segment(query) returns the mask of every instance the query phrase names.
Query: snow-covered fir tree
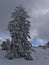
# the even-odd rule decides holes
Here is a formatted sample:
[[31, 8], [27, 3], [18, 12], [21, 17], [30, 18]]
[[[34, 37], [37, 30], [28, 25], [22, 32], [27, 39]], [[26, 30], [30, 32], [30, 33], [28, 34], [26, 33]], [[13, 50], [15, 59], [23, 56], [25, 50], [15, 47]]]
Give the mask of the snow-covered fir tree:
[[13, 11], [11, 18], [12, 16], [12, 21], [10, 21], [8, 25], [8, 29], [11, 35], [11, 40], [12, 38], [11, 43], [11, 44], [9, 52], [8, 51], [7, 56], [10, 60], [11, 59], [15, 57], [19, 58], [22, 57], [23, 57], [27, 60], [32, 60], [31, 54], [30, 56], [31, 51], [30, 51], [32, 46], [30, 42], [28, 40], [28, 36], [30, 38], [29, 34], [30, 26], [30, 21], [27, 19], [30, 18], [26, 11], [25, 12], [25, 7], [24, 9], [22, 5], [18, 6], [14, 9], [14, 13]]

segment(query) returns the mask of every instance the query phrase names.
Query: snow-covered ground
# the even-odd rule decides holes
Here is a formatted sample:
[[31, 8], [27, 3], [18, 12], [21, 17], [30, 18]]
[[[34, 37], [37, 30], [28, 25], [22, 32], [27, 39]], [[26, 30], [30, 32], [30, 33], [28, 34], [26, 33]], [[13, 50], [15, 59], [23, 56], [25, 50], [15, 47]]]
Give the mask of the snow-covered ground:
[[32, 48], [37, 52], [32, 52], [32, 54], [31, 54], [34, 60], [32, 61], [28, 61], [23, 58], [15, 58], [12, 60], [10, 60], [4, 57], [6, 53], [6, 51], [0, 49], [0, 65], [49, 65], [49, 49], [48, 48], [45, 50], [41, 48]]

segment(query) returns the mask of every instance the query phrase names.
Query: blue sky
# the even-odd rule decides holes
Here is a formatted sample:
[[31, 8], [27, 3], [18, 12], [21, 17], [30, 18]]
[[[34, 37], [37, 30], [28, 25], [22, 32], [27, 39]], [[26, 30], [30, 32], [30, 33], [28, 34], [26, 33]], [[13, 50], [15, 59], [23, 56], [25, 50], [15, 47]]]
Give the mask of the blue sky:
[[33, 38], [29, 40], [32, 45], [36, 46], [40, 45], [44, 45], [48, 42], [46, 40], [42, 40], [37, 38]]
[[10, 34], [8, 33], [0, 33], [0, 38], [10, 38]]

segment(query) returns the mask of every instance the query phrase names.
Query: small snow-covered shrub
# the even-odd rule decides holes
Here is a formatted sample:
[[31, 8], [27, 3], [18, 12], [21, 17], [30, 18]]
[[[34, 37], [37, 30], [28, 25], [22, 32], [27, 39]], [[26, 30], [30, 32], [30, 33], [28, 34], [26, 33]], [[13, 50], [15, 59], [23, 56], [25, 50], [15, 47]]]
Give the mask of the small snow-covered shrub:
[[1, 45], [2, 49], [3, 50], [7, 50], [7, 46], [6, 41], [3, 41]]

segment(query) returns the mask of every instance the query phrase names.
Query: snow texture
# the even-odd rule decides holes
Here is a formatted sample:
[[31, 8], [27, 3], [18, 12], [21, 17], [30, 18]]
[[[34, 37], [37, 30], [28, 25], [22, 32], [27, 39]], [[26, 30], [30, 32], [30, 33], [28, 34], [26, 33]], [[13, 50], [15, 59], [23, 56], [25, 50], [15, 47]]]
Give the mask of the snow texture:
[[36, 51], [31, 53], [33, 54], [31, 54], [34, 60], [32, 61], [28, 61], [23, 58], [15, 58], [12, 60], [8, 60], [10, 59], [5, 58], [6, 51], [5, 50], [1, 50], [1, 47], [0, 50], [0, 65], [49, 65], [49, 49], [48, 48], [45, 50], [41, 48], [38, 47], [38, 48], [33, 47], [33, 49]]

